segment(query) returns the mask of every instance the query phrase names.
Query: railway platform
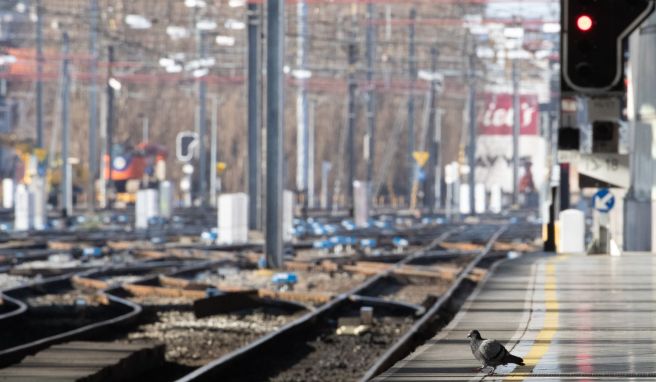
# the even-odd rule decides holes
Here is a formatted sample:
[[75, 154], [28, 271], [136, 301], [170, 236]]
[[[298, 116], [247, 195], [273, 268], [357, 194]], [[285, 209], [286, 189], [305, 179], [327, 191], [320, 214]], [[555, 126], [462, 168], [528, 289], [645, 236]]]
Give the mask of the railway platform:
[[[435, 337], [375, 380], [393, 382], [450, 381], [656, 381], [656, 257], [648, 254], [627, 254], [621, 257], [599, 256], [570, 256], [547, 254], [537, 254], [503, 262], [498, 265], [470, 297], [452, 322]], [[484, 338], [495, 338], [514, 354], [524, 358], [525, 366], [506, 365], [498, 367], [495, 374], [489, 376], [476, 370], [480, 365], [471, 354], [466, 336], [471, 329], [478, 329]]]

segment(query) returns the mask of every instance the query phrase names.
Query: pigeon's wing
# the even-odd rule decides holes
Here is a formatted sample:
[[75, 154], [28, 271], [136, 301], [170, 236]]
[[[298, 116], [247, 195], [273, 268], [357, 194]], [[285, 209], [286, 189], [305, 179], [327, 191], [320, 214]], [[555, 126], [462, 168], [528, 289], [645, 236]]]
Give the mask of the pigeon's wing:
[[502, 364], [508, 353], [508, 352], [502, 344], [495, 340], [488, 339], [482, 342], [479, 347], [479, 351], [482, 356], [487, 364], [493, 365], [497, 365]]

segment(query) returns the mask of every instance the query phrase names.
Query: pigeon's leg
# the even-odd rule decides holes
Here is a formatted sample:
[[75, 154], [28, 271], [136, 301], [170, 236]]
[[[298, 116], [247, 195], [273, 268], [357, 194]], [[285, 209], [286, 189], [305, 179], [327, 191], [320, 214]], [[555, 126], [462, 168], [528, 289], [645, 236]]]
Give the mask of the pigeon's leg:
[[484, 370], [489, 366], [486, 365], [482, 365], [481, 367], [477, 368], [474, 369], [475, 372], [480, 372]]
[[488, 373], [488, 375], [494, 375], [496, 370], [496, 366], [492, 368], [491, 372]]

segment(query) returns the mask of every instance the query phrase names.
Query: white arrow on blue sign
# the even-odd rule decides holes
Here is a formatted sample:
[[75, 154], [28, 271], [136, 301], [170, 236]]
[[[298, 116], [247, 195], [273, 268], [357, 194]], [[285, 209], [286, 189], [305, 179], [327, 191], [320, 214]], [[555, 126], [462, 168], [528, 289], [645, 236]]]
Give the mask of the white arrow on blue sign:
[[615, 204], [615, 198], [613, 194], [607, 189], [600, 189], [593, 197], [594, 208], [598, 211], [602, 213], [607, 213], [611, 211]]

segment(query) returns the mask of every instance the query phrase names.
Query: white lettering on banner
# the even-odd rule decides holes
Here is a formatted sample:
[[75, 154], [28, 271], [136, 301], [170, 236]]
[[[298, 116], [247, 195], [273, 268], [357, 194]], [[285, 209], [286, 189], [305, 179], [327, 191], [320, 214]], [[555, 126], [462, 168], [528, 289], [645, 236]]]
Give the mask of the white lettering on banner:
[[[532, 125], [535, 117], [536, 111], [532, 106], [527, 103], [521, 103], [522, 127], [523, 128], [527, 128]], [[513, 114], [515, 113], [510, 112]]]
[[[514, 109], [497, 109], [495, 104], [490, 104], [488, 109], [485, 112], [483, 118], [483, 124], [486, 126], [492, 126], [496, 128], [506, 126], [512, 127], [514, 122]], [[521, 103], [521, 126], [522, 130], [530, 129], [533, 123], [535, 115], [535, 110], [527, 103]]]
[[[482, 116], [479, 128], [481, 135], [511, 135], [514, 122], [513, 95], [506, 93], [501, 93], [495, 94], [489, 93], [484, 95], [485, 102], [487, 106]], [[520, 130], [522, 135], [538, 135], [538, 109], [537, 96], [533, 95], [520, 95]]]

